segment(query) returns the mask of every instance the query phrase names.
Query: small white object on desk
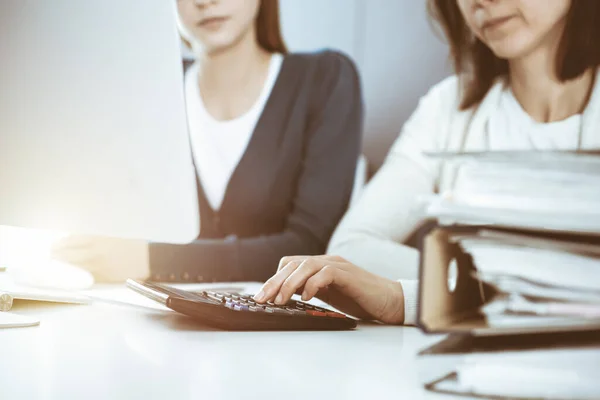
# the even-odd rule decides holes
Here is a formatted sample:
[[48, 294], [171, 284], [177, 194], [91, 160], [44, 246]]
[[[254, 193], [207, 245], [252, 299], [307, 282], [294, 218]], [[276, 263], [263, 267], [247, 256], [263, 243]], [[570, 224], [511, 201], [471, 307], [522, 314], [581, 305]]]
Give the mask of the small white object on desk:
[[29, 316], [22, 316], [7, 312], [0, 312], [0, 329], [9, 328], [14, 328], [27, 327], [39, 325], [40, 320]]

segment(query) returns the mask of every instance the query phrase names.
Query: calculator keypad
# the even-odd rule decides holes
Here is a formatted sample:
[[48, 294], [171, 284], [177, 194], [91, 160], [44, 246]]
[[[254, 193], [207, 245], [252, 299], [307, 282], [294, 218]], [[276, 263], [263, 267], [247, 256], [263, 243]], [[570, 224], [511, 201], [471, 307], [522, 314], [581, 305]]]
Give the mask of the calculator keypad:
[[223, 304], [226, 307], [234, 311], [264, 313], [282, 315], [290, 315], [320, 317], [347, 318], [345, 315], [306, 303], [291, 300], [286, 305], [276, 305], [270, 301], [265, 304], [259, 304], [254, 301], [252, 296], [235, 293], [224, 293], [218, 292], [207, 291], [199, 293], [200, 295], [215, 302]]

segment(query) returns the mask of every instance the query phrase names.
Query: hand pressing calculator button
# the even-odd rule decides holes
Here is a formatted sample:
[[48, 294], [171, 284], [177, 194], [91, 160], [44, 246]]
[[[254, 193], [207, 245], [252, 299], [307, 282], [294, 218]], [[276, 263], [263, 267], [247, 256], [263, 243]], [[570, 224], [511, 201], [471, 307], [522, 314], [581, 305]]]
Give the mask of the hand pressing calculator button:
[[302, 302], [292, 300], [284, 305], [276, 305], [271, 302], [264, 304], [258, 304], [253, 300], [253, 296], [236, 293], [206, 291], [198, 293], [177, 289], [161, 284], [132, 280], [127, 280], [127, 287], [174, 310], [198, 320], [207, 325], [227, 330], [343, 330], [355, 328], [357, 324], [355, 320], [337, 312]]

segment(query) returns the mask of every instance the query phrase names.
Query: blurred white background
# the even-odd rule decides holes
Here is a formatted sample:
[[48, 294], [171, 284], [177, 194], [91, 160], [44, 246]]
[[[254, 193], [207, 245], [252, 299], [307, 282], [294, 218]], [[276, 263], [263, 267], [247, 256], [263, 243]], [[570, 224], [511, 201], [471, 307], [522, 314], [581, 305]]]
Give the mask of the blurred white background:
[[370, 163], [371, 173], [375, 172], [381, 165], [392, 143], [398, 136], [403, 124], [414, 110], [420, 97], [424, 95], [430, 87], [452, 73], [448, 57], [448, 48], [440, 34], [436, 34], [427, 16], [426, 0], [280, 0], [282, 25], [284, 37], [291, 51], [311, 51], [326, 48], [338, 49], [352, 57], [360, 68], [367, 111], [365, 131], [364, 152]]
[[280, 0], [283, 32], [291, 51], [312, 50], [327, 47], [339, 49], [349, 54], [357, 63], [361, 73], [367, 109], [364, 149], [372, 170], [379, 168], [391, 144], [398, 135], [403, 124], [414, 110], [420, 97], [424, 95], [429, 87], [451, 74], [447, 47], [440, 35], [436, 35], [427, 17], [425, 0]]
[[[445, 44], [434, 32], [427, 18], [425, 0], [280, 0], [283, 34], [291, 51], [308, 51], [326, 48], [339, 49], [352, 57], [360, 68], [367, 110], [364, 144], [364, 152], [370, 163], [371, 174], [380, 167], [391, 144], [397, 137], [403, 124], [413, 111], [420, 97], [425, 94], [429, 87], [451, 73]], [[48, 257], [50, 243], [61, 235], [0, 227], [0, 267], [15, 264], [16, 260], [21, 264], [34, 264]]]

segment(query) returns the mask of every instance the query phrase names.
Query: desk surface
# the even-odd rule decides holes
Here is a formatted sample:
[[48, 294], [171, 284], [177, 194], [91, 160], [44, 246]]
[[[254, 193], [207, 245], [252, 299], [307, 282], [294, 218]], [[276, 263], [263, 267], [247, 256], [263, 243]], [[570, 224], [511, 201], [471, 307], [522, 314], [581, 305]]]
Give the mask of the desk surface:
[[285, 399], [362, 399], [366, 398], [439, 399], [447, 397], [429, 393], [422, 389], [414, 363], [416, 352], [440, 339], [423, 335], [418, 329], [375, 325], [360, 325], [357, 330], [344, 332], [228, 332], [213, 330], [172, 312], [98, 303], [83, 306], [18, 303], [12, 311], [20, 314], [36, 316], [42, 320], [39, 327], [0, 330], [0, 397], [8, 399], [47, 400], [82, 399]]

